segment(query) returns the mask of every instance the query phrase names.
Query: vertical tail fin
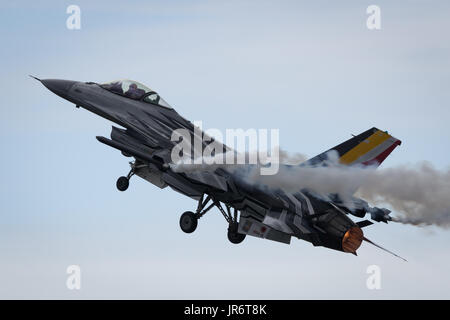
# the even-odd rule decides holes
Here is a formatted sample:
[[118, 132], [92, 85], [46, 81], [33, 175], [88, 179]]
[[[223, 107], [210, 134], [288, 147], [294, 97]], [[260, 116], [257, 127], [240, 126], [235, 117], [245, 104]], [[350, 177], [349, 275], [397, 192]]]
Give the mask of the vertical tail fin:
[[388, 134], [388, 133], [380, 130], [374, 127], [316, 156], [306, 161], [303, 165], [319, 165], [328, 159], [328, 153], [334, 150], [338, 155], [340, 163], [346, 165], [364, 165], [379, 166], [395, 148], [401, 144], [401, 141]]

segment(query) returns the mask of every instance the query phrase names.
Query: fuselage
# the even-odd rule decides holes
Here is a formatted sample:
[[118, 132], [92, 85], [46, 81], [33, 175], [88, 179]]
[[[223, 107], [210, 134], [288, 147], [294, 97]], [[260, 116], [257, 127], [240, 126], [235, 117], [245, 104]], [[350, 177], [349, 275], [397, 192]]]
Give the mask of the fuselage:
[[[214, 173], [198, 174], [175, 172], [168, 167], [163, 168], [145, 164], [146, 160], [135, 157], [138, 163], [144, 165], [135, 173], [161, 188], [167, 186], [185, 195], [197, 200], [206, 194], [240, 212], [239, 232], [249, 234], [282, 242], [289, 243], [292, 236], [308, 241], [317, 246], [323, 246], [337, 250], [355, 253], [362, 240], [362, 231], [341, 209], [328, 202], [312, 196], [303, 190], [292, 194], [279, 190], [274, 190], [251, 184], [236, 173], [232, 173], [220, 167]], [[129, 146], [130, 150], [138, 150], [165, 164], [171, 163], [171, 151], [175, 143], [172, 139], [173, 131], [181, 128], [195, 134], [194, 125], [179, 115], [173, 108], [146, 101], [144, 97], [140, 99], [133, 99], [106, 89], [97, 83], [49, 79], [40, 81], [51, 91], [74, 104], [113, 122], [125, 129], [113, 127], [111, 144]]]

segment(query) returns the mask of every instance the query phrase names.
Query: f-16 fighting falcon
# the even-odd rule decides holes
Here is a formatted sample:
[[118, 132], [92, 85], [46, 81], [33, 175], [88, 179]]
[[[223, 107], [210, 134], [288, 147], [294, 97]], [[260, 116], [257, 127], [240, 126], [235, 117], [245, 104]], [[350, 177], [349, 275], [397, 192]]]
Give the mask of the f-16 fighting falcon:
[[[170, 138], [174, 130], [183, 129], [195, 135], [194, 125], [179, 115], [158, 93], [135, 81], [121, 80], [103, 84], [52, 79], [42, 80], [34, 77], [55, 94], [85, 109], [117, 124], [121, 128], [113, 126], [110, 139], [102, 136], [97, 136], [98, 141], [120, 151], [124, 156], [133, 158], [128, 175], [118, 178], [116, 185], [120, 191], [126, 191], [132, 176], [136, 175], [161, 188], [168, 187], [199, 202], [195, 210], [184, 212], [180, 218], [180, 228], [188, 234], [196, 230], [199, 219], [215, 206], [224, 217], [228, 225], [228, 240], [235, 244], [241, 243], [247, 235], [253, 236], [289, 244], [292, 236], [310, 242], [314, 245], [355, 254], [363, 240], [380, 247], [364, 237], [362, 229], [372, 224], [368, 219], [356, 222], [349, 218], [350, 214], [359, 218], [369, 214], [373, 221], [386, 223], [391, 219], [389, 210], [369, 206], [366, 201], [353, 197], [351, 208], [337, 196], [326, 199], [315, 196], [313, 192], [303, 189], [296, 192], [289, 192], [274, 188], [262, 188], [241, 178], [238, 171], [231, 171], [219, 166], [213, 170], [179, 172], [172, 168], [171, 152], [176, 143]], [[387, 133], [376, 128], [372, 128], [300, 164], [319, 166], [325, 162], [330, 151], [336, 154], [341, 165], [378, 166], [402, 142]], [[229, 151], [228, 146], [223, 145], [223, 152]]]

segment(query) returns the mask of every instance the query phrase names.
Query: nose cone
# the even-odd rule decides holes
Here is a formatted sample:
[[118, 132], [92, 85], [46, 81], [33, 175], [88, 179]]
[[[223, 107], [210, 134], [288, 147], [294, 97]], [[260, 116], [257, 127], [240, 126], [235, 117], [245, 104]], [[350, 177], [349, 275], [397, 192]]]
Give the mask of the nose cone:
[[73, 85], [77, 83], [77, 81], [68, 80], [52, 79], [43, 79], [45, 80], [41, 80], [41, 83], [48, 89], [59, 96], [63, 98], [68, 99], [69, 97], [69, 92]]

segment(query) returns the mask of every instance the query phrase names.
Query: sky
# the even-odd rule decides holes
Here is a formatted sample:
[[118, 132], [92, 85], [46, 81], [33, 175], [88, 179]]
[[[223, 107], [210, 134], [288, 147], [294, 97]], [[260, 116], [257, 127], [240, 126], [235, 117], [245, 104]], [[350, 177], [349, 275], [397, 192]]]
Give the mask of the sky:
[[[98, 135], [109, 136], [111, 123], [56, 96], [28, 76], [102, 82], [123, 78], [137, 80], [154, 89], [183, 116], [192, 121], [202, 121], [205, 128], [279, 129], [281, 148], [313, 156], [374, 126], [387, 131], [403, 142], [383, 164], [383, 168], [428, 161], [441, 171], [449, 168], [450, 112], [450, 26], [448, 1], [190, 1], [79, 1], [1, 2], [0, 33], [3, 44], [0, 52], [1, 86], [0, 107], [1, 175], [4, 179], [0, 187], [0, 298], [5, 299], [416, 299], [450, 299], [450, 231], [434, 227], [417, 227], [392, 223], [372, 225], [364, 230], [367, 237], [406, 258], [405, 262], [364, 243], [356, 256], [319, 247], [295, 238], [289, 245], [248, 237], [240, 246], [229, 243], [226, 236], [227, 223], [216, 209], [201, 218], [195, 234], [183, 234], [178, 224], [180, 214], [196, 208], [196, 202], [167, 188], [162, 190], [136, 177], [132, 178], [130, 188], [122, 193], [116, 190], [115, 180], [129, 171], [128, 159], [94, 139]], [[81, 8], [81, 30], [68, 30], [66, 8], [74, 3]], [[69, 290], [66, 285], [68, 265], [78, 265], [81, 269], [81, 290]], [[374, 4], [381, 8], [381, 30], [368, 30], [366, 7]], [[367, 267], [378, 265], [381, 271], [381, 289], [367, 289]]]

